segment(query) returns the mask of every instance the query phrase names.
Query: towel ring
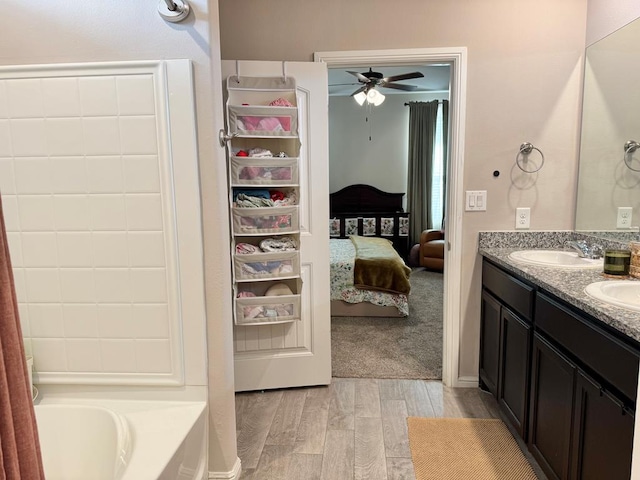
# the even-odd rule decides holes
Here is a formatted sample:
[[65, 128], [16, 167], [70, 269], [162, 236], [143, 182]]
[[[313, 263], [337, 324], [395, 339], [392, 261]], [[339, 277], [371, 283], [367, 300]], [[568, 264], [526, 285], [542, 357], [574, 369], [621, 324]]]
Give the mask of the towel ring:
[[624, 145], [624, 151], [623, 160], [626, 166], [631, 170], [636, 172], [640, 172], [640, 169], [636, 169], [631, 166], [628, 161], [629, 154], [634, 153], [640, 147], [640, 143], [634, 140], [628, 140]]
[[[541, 150], [529, 142], [522, 143], [518, 152], [516, 155], [516, 164], [523, 172], [528, 173], [534, 173], [539, 171], [542, 167], [544, 165], [545, 159], [544, 155]], [[534, 150], [539, 152], [542, 160], [540, 164], [537, 169], [533, 170], [528, 170], [524, 168], [521, 164], [520, 158], [528, 155]]]

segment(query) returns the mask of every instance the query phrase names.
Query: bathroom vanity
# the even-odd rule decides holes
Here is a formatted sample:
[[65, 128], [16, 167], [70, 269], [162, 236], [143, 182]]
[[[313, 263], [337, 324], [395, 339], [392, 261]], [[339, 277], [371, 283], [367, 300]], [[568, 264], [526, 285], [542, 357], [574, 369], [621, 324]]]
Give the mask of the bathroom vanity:
[[587, 284], [604, 279], [600, 269], [571, 270], [523, 265], [510, 260], [508, 254], [515, 249], [483, 247], [479, 250], [483, 257], [480, 362], [480, 385], [495, 396], [504, 414], [549, 478], [566, 479], [630, 479], [634, 424], [640, 357], [640, 313], [604, 306], [586, 295], [583, 290]]

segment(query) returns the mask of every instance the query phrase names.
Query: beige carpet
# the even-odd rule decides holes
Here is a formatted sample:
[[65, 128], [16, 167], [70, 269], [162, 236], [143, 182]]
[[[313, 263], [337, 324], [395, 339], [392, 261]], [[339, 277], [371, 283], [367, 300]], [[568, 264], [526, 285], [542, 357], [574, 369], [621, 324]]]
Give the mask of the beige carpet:
[[331, 333], [332, 349], [332, 376], [347, 378], [392, 378], [441, 380], [442, 364], [442, 338], [443, 274], [418, 268], [412, 271], [410, 280], [412, 289], [409, 298], [409, 316], [405, 318], [365, 317], [332, 317]]
[[538, 478], [504, 423], [498, 419], [423, 418], [409, 417], [408, 422], [410, 448], [415, 472], [416, 480], [470, 479], [475, 480], [534, 480]]

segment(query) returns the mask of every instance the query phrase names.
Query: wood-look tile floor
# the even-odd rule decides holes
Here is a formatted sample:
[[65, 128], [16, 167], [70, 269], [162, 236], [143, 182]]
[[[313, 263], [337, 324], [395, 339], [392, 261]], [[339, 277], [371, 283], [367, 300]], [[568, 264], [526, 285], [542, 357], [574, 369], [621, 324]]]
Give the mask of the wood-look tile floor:
[[[441, 382], [416, 380], [366, 379], [352, 379], [334, 378], [329, 386], [245, 393], [236, 394], [238, 453], [242, 463], [242, 480], [415, 480], [409, 445], [406, 418], [410, 416], [435, 417], [501, 418], [497, 404], [491, 395], [477, 389], [444, 387]], [[534, 464], [534, 468], [541, 477], [538, 466]]]

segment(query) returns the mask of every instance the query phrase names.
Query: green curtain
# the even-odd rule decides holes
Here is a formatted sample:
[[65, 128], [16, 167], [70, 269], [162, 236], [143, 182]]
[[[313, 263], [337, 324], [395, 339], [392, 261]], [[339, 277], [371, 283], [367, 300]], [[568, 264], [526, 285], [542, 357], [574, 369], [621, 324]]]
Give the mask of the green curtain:
[[430, 102], [409, 102], [409, 149], [407, 187], [407, 209], [410, 214], [410, 224], [409, 237], [411, 245], [419, 243], [421, 232], [433, 226], [430, 210], [431, 186], [433, 169], [432, 162], [435, 150], [436, 120], [439, 101], [435, 100]]
[[449, 143], [448, 145], [449, 137], [449, 100], [442, 100], [442, 148], [443, 170], [443, 176], [442, 201], [443, 209], [442, 228], [444, 231], [445, 225], [446, 208], [447, 176], [447, 168], [449, 164]]

